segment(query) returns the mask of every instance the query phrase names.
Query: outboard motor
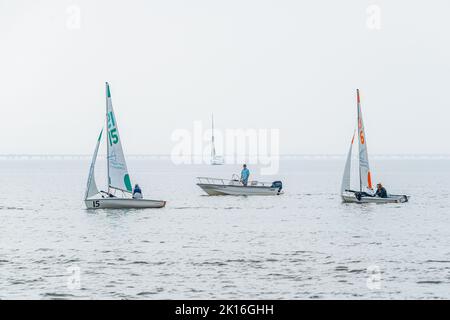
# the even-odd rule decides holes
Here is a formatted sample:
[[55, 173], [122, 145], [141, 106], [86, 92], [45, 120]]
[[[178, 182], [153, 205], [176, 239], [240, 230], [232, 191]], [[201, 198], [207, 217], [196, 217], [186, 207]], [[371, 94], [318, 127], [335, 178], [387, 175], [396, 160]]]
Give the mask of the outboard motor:
[[271, 186], [273, 188], [278, 188], [278, 193], [280, 193], [282, 189], [282, 182], [280, 181], [274, 181]]

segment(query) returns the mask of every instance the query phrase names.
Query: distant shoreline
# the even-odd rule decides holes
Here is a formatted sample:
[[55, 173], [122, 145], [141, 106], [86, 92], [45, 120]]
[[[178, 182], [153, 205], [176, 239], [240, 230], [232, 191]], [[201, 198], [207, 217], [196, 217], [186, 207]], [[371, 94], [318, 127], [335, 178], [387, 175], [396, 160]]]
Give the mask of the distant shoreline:
[[[92, 155], [88, 154], [0, 154], [0, 160], [72, 160], [91, 159]], [[373, 159], [387, 159], [396, 160], [394, 159], [403, 160], [407, 159], [414, 160], [441, 160], [450, 159], [450, 154], [375, 154], [370, 156]], [[345, 154], [284, 154], [279, 156], [281, 160], [301, 159], [306, 160], [316, 160], [339, 159], [345, 158]], [[164, 160], [170, 160], [171, 155], [163, 154], [132, 154], [127, 156], [128, 159]], [[202, 156], [199, 155], [192, 155], [193, 158]], [[104, 156], [99, 155], [99, 158], [104, 158]]]

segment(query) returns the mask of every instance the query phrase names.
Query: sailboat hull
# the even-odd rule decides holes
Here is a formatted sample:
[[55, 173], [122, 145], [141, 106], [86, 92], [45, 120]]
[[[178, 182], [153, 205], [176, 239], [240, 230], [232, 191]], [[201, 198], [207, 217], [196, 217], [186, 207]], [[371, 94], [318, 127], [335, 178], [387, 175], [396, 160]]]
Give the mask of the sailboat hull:
[[135, 208], [133, 209], [146, 208], [162, 208], [166, 205], [166, 201], [158, 200], [138, 199], [112, 198], [99, 198], [95, 199], [86, 199], [85, 202], [87, 209], [128, 209]]
[[212, 159], [211, 161], [211, 165], [223, 165], [224, 163], [223, 159]]
[[390, 195], [389, 197], [385, 198], [375, 197], [371, 197], [363, 196], [358, 199], [355, 194], [349, 193], [341, 195], [343, 202], [350, 203], [374, 203], [378, 204], [399, 203], [403, 203], [408, 202], [410, 197], [406, 195]]

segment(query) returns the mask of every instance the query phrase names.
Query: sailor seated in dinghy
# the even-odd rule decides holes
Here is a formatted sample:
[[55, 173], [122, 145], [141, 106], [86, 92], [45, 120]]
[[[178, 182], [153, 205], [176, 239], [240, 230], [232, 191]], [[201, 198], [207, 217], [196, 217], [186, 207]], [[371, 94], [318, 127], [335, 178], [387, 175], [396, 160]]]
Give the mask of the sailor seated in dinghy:
[[241, 181], [244, 186], [247, 186], [249, 177], [250, 176], [250, 172], [247, 167], [246, 164], [243, 164], [243, 168], [241, 172]]
[[133, 199], [143, 199], [142, 192], [138, 184], [136, 184], [133, 191]]
[[377, 190], [374, 196], [377, 196], [381, 198], [386, 198], [388, 197], [386, 189], [383, 187], [381, 183], [378, 183], [377, 186]]

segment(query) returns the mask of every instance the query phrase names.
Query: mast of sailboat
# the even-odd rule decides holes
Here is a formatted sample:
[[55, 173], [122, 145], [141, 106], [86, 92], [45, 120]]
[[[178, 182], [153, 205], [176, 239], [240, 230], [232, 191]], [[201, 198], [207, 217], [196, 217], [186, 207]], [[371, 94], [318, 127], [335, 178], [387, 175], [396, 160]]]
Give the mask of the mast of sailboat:
[[[358, 135], [358, 139], [360, 139], [360, 126], [361, 122], [360, 115], [359, 109], [360, 111], [360, 98], [359, 89], [357, 89], [357, 121]], [[361, 173], [361, 169], [360, 160], [359, 162], [359, 178], [360, 192], [362, 192], [362, 186]], [[358, 151], [359, 149], [358, 155], [359, 159], [361, 158], [361, 154], [360, 150], [361, 148], [359, 145]]]
[[107, 178], [108, 194], [110, 193], [110, 189], [109, 167], [109, 138], [108, 119], [108, 97], [110, 94], [109, 85], [107, 81], [106, 84], [106, 115], [105, 119], [106, 121], [106, 140], [107, 150], [106, 154], [107, 162]]
[[211, 155], [213, 159], [215, 157], [215, 153], [214, 136], [214, 120], [213, 113], [211, 118], [212, 120], [212, 144]]

